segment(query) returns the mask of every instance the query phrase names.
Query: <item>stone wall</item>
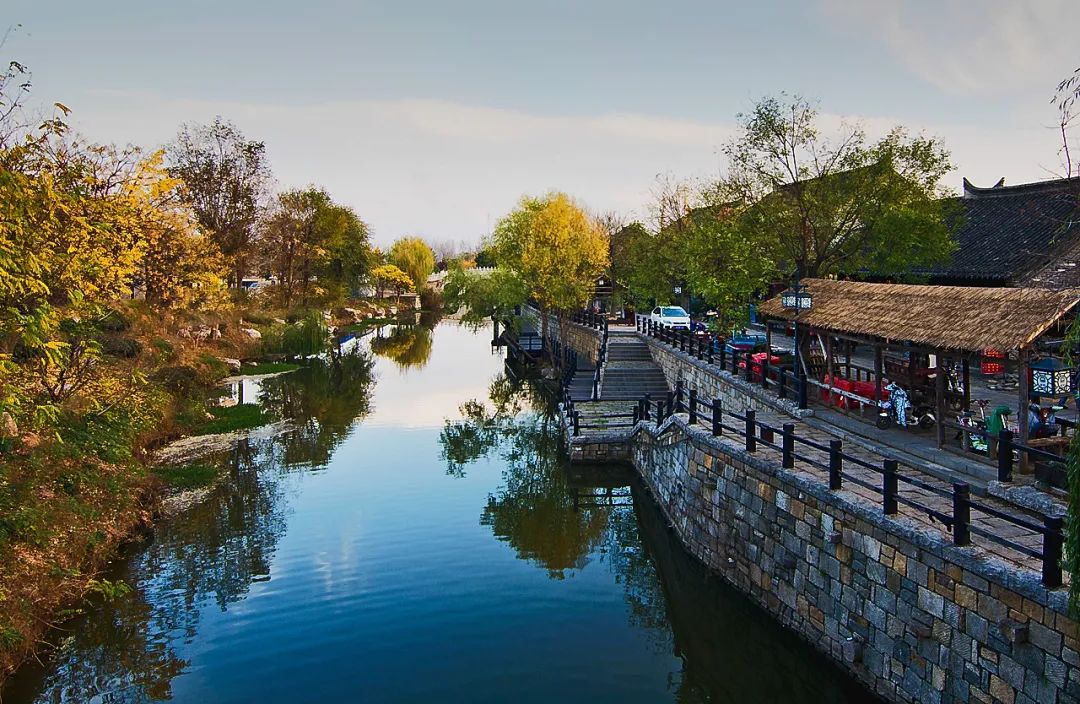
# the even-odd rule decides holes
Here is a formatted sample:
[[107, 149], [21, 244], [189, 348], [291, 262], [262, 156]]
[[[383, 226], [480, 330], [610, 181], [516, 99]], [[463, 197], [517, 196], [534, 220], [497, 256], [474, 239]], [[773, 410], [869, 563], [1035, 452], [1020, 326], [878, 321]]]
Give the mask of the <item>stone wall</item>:
[[[784, 623], [831, 656], [875, 692], [894, 702], [1007, 702], [1011, 704], [1060, 704], [1080, 701], [1080, 649], [1076, 622], [1067, 617], [1065, 590], [1046, 590], [1037, 575], [991, 560], [977, 547], [956, 548], [940, 533], [921, 529], [902, 518], [885, 517], [878, 506], [845, 491], [830, 492], [823, 477], [780, 468], [725, 438], [717, 438], [674, 415], [658, 430], [654, 423], [640, 423], [631, 436], [621, 435], [644, 482], [690, 552]], [[581, 452], [600, 458], [597, 448], [584, 445]]]
[[[577, 352], [580, 358], [589, 360], [594, 366], [597, 359], [601, 335], [600, 331], [578, 324], [569, 322], [565, 323], [566, 340], [562, 340], [562, 334], [555, 315], [548, 315], [548, 335], [552, 338], [568, 345]], [[535, 325], [538, 335], [542, 328], [540, 311], [530, 306], [522, 306], [522, 317], [531, 322]]]
[[[717, 398], [721, 399], [722, 407], [740, 413], [747, 408], [775, 410], [798, 417], [813, 415], [811, 409], [799, 410], [793, 400], [776, 399], [774, 392], [766, 392], [760, 387], [723, 370], [717, 365], [711, 365], [704, 361], [666, 345], [653, 338], [646, 338], [654, 362], [661, 368], [671, 389], [677, 388], [678, 383], [683, 382], [685, 390], [696, 389], [700, 398], [710, 400]], [[790, 393], [794, 400], [794, 388]]]

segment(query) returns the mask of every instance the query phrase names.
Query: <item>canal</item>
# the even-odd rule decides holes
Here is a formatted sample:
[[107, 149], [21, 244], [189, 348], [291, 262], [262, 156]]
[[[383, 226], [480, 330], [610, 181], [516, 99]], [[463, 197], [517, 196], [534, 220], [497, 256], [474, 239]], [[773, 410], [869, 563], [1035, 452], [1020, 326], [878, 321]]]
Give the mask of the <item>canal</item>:
[[568, 468], [560, 457], [557, 431], [538, 386], [509, 373], [490, 347], [490, 331], [472, 332], [452, 322], [387, 330], [376, 339], [351, 342], [342, 357], [244, 389], [273, 412], [296, 420], [290, 432], [247, 442], [215, 458], [228, 473], [205, 500], [159, 525], [152, 538], [129, 547], [106, 577], [132, 586], [130, 593], [90, 606], [67, 622], [56, 638], [59, 648], [44, 663], [21, 669], [2, 691], [2, 702], [290, 702], [309, 701], [420, 702], [852, 702], [870, 697], [822, 657], [715, 579], [685, 554], [629, 471]]

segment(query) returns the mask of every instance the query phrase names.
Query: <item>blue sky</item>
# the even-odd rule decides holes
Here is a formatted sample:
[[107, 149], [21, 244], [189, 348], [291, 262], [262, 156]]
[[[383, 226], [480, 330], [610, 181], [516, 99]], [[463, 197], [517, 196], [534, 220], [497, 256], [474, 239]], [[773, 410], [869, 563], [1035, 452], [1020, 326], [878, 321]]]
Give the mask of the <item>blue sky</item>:
[[7, 0], [0, 24], [22, 24], [2, 51], [32, 68], [35, 99], [68, 104], [76, 126], [93, 139], [156, 146], [168, 140], [182, 121], [206, 121], [219, 114], [236, 122], [250, 138], [264, 139], [280, 188], [319, 183], [372, 224], [380, 244], [409, 233], [435, 240], [476, 240], [524, 194], [564, 189], [595, 210], [645, 217], [657, 174], [707, 179], [723, 166], [718, 150], [730, 136], [735, 116], [756, 98], [785, 91], [816, 98], [829, 125], [843, 118], [862, 121], [872, 135], [897, 124], [938, 136], [952, 149], [956, 169], [945, 184], [958, 190], [961, 175], [986, 186], [1004, 175], [1010, 184], [1051, 177], [1060, 170], [1050, 97], [1056, 82], [1080, 65], [1073, 34], [1080, 21], [1080, 3], [1055, 0], [892, 0], [827, 0], [736, 2], [566, 0], [423, 2], [290, 2], [234, 0], [179, 2], [39, 2]]

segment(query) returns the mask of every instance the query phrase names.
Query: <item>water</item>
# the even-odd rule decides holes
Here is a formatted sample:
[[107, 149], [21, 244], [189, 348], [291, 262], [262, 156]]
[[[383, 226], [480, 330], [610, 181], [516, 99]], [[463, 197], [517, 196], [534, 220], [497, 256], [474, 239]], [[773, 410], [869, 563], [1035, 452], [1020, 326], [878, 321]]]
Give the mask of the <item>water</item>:
[[3, 702], [146, 702], [451, 701], [474, 702], [837, 702], [865, 700], [866, 694], [806, 646], [718, 582], [686, 555], [627, 470], [568, 470], [560, 458], [556, 430], [535, 386], [506, 377], [502, 360], [490, 352], [489, 332], [472, 333], [449, 322], [433, 329], [417, 326], [388, 332], [371, 343], [351, 341], [357, 353], [249, 388], [269, 409], [297, 418], [297, 430], [271, 440], [247, 443], [220, 458], [230, 475], [205, 503], [158, 527], [153, 540], [130, 547], [108, 576], [135, 587], [127, 596], [93, 607], [64, 626], [57, 652], [43, 665], [24, 668], [4, 687]]

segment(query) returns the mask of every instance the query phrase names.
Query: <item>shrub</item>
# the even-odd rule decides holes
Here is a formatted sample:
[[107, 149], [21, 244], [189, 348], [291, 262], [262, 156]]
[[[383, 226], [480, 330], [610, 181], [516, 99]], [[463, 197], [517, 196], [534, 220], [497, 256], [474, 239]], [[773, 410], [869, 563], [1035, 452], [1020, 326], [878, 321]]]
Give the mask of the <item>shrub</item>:
[[103, 335], [100, 339], [101, 348], [103, 353], [111, 356], [130, 359], [138, 356], [142, 350], [142, 346], [136, 339], [115, 335]]

